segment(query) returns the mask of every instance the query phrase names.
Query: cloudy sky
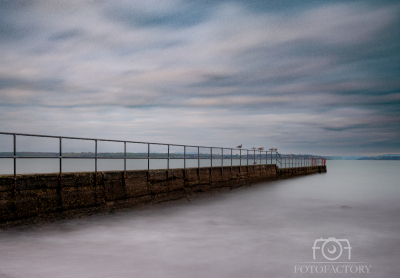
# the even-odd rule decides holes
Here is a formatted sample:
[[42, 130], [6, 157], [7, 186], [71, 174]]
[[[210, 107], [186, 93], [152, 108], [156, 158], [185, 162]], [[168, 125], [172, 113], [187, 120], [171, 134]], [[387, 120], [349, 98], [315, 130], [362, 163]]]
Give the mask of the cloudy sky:
[[233, 147], [242, 143], [245, 148], [258, 147], [276, 147], [283, 153], [307, 153], [327, 155], [400, 153], [400, 1], [351, 1], [211, 0], [185, 1], [173, 0], [53, 1], [38, 0], [32, 1], [0, 0], [0, 131], [199, 145]]

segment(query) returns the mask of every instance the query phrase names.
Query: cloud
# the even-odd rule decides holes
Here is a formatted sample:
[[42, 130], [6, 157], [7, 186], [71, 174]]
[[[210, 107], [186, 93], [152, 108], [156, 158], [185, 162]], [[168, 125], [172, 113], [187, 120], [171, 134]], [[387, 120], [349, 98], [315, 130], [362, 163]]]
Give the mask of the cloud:
[[[389, 140], [399, 136], [399, 79], [400, 45], [399, 41], [400, 5], [384, 1], [378, 5], [368, 1], [360, 2], [335, 1], [327, 3], [310, 1], [300, 6], [268, 3], [264, 1], [174, 1], [41, 1], [3, 1], [0, 22], [0, 88], [1, 130], [29, 129], [34, 133], [76, 133], [110, 138], [114, 134], [124, 135], [126, 129], [141, 130], [134, 135], [152, 141], [150, 134], [162, 141], [169, 139], [184, 142], [205, 140], [211, 144], [225, 144], [226, 137], [239, 141], [248, 141], [258, 145], [267, 140], [286, 143], [289, 148], [296, 149], [296, 142], [314, 142], [316, 138], [323, 140], [320, 145], [328, 148], [331, 141], [353, 147], [360, 140], [369, 142], [365, 135], [374, 132], [374, 140], [385, 134]], [[314, 145], [301, 143], [312, 151]], [[63, 128], [58, 128], [56, 123], [63, 123]]]

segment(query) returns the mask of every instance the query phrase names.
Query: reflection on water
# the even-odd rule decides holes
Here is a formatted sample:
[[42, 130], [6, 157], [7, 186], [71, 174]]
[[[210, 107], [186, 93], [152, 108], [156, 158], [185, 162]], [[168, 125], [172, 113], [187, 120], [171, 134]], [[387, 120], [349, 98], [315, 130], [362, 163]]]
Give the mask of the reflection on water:
[[[328, 173], [266, 183], [207, 198], [194, 199], [189, 202], [180, 201], [144, 209], [51, 224], [38, 228], [0, 232], [0, 277], [175, 277], [309, 277], [294, 273], [294, 265], [312, 261], [312, 247], [315, 239], [332, 237], [348, 239], [352, 247], [352, 261], [370, 263], [372, 275], [341, 275], [345, 277], [398, 277], [400, 256], [400, 188], [398, 184], [400, 163], [396, 161], [328, 161]], [[336, 275], [323, 274], [328, 277], [338, 277]]]

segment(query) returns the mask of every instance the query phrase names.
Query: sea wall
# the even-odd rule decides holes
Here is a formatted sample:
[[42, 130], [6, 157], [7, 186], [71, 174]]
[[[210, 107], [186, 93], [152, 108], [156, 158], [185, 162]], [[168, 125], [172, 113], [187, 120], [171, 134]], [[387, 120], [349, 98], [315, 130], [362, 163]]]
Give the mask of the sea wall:
[[229, 191], [236, 188], [258, 182], [270, 181], [280, 179], [315, 173], [326, 172], [326, 166], [315, 166], [286, 169], [280, 169], [274, 165], [258, 165], [254, 166], [243, 166], [203, 168], [174, 169], [166, 170], [144, 170], [101, 172], [96, 173], [88, 172], [53, 174], [40, 174], [18, 175], [14, 183], [14, 176], [0, 176], [0, 224], [6, 224], [28, 219], [48, 219], [64, 217], [72, 218], [84, 213], [89, 214], [99, 212], [105, 212], [123, 208], [131, 208], [151, 204], [155, 204], [179, 199], [193, 197], [200, 194], [211, 194], [223, 191]]

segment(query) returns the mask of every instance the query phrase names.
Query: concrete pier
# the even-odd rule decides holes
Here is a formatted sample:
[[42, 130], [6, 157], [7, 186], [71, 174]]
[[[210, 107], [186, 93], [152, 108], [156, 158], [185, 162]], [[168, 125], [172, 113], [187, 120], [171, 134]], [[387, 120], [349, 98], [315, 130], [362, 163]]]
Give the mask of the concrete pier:
[[101, 172], [86, 172], [55, 174], [35, 174], [17, 175], [14, 183], [14, 176], [0, 176], [0, 226], [30, 222], [34, 223], [53, 220], [78, 217], [83, 214], [89, 214], [112, 211], [116, 209], [131, 208], [171, 201], [186, 198], [191, 198], [203, 194], [211, 195], [218, 192], [229, 191], [239, 187], [255, 183], [295, 177], [303, 175], [326, 172], [326, 166], [314, 166], [280, 169], [274, 165], [217, 167], [159, 170], [145, 170]]

